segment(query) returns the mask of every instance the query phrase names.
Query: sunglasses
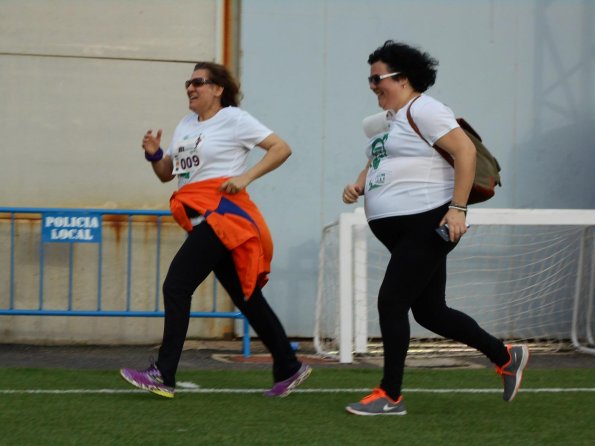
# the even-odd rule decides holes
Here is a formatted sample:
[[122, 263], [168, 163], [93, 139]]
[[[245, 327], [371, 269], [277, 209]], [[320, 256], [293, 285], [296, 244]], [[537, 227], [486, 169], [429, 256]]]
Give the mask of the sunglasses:
[[373, 85], [376, 86], [383, 80], [390, 77], [395, 77], [401, 74], [400, 72], [392, 72], [394, 73], [390, 73], [381, 75], [376, 74], [368, 77], [368, 82]]
[[191, 84], [194, 87], [199, 87], [206, 84], [213, 84], [215, 83], [211, 80], [202, 78], [196, 78], [185, 81], [185, 87], [187, 90]]

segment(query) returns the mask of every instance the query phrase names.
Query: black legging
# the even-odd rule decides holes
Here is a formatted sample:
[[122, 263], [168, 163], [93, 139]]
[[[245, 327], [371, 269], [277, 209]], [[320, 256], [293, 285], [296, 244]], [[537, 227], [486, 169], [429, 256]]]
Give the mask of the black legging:
[[192, 230], [172, 261], [163, 287], [165, 314], [163, 340], [159, 352], [157, 364], [166, 385], [175, 386], [175, 375], [182, 351], [188, 328], [192, 293], [212, 271], [230, 296], [234, 304], [247, 318], [250, 324], [273, 357], [273, 378], [275, 382], [286, 379], [296, 372], [301, 365], [292, 349], [283, 327], [262, 294], [261, 290], [257, 287], [250, 298], [246, 300], [230, 253], [218, 238], [208, 224], [204, 221]]
[[422, 326], [443, 337], [452, 339], [477, 349], [484, 354], [495, 364], [503, 366], [509, 359], [506, 348], [502, 342], [485, 331], [470, 317], [459, 311], [447, 307], [445, 300], [446, 274], [446, 256], [456, 245], [450, 242], [445, 242], [434, 232], [448, 209], [448, 203], [433, 210], [418, 214], [384, 218], [370, 221], [370, 227], [375, 236], [392, 252], [378, 296], [379, 319], [384, 349], [384, 371], [380, 386], [392, 399], [400, 397], [405, 360], [409, 344], [410, 332], [408, 313], [411, 308], [415, 320]]

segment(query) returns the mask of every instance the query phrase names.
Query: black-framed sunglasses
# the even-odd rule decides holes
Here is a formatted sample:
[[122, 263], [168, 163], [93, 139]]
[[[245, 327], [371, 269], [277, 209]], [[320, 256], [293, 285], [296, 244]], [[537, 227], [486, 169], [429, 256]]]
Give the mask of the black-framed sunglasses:
[[395, 77], [401, 74], [400, 72], [394, 72], [390, 73], [381, 75], [376, 74], [376, 75], [369, 76], [368, 79], [369, 84], [374, 84], [372, 85], [376, 86], [384, 79], [392, 77]]
[[214, 84], [213, 80], [202, 78], [196, 78], [185, 81], [185, 88], [188, 89], [190, 85], [191, 85], [195, 87], [199, 87], [206, 84]]

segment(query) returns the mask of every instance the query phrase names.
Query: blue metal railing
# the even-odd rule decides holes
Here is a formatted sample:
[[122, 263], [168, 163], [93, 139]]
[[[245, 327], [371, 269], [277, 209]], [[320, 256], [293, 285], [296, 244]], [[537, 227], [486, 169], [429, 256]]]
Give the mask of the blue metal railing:
[[[0, 307], [0, 315], [27, 316], [76, 316], [99, 317], [164, 317], [164, 311], [160, 309], [160, 261], [163, 218], [171, 215], [169, 211], [149, 210], [122, 210], [54, 208], [0, 207], [0, 215], [10, 215], [9, 284], [8, 308]], [[98, 244], [96, 310], [75, 309], [73, 305], [74, 245], [79, 240], [55, 240], [59, 242], [69, 243], [68, 254], [68, 287], [66, 308], [54, 309], [45, 308], [44, 283], [45, 244], [49, 242], [42, 226], [39, 247], [39, 280], [38, 307], [34, 309], [19, 307], [15, 301], [15, 273], [16, 269], [15, 258], [16, 214], [38, 214], [42, 225], [48, 215], [91, 216], [98, 217], [102, 230], [105, 216], [123, 216], [127, 218], [126, 299], [123, 310], [107, 310], [103, 308], [103, 240], [100, 235], [97, 240], [90, 242]], [[155, 296], [152, 310], [134, 310], [132, 302], [132, 269], [133, 263], [132, 224], [135, 216], [156, 217], [155, 249], [156, 253], [155, 278]], [[226, 318], [243, 320], [243, 356], [250, 356], [249, 323], [240, 311], [217, 311], [217, 287], [213, 285], [213, 298], [211, 311], [191, 311], [190, 318]], [[76, 231], [65, 235], [90, 235], [87, 233], [78, 233]]]

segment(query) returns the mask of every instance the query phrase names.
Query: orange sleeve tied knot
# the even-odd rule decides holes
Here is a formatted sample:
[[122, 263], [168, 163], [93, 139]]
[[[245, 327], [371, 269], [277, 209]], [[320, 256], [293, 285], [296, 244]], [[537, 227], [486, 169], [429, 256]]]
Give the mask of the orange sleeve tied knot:
[[180, 226], [188, 232], [192, 231], [192, 225], [183, 205], [193, 209], [205, 217], [206, 221], [226, 248], [231, 252], [233, 261], [246, 299], [250, 297], [257, 286], [261, 288], [267, 283], [273, 252], [273, 244], [269, 230], [262, 215], [245, 190], [235, 194], [228, 194], [219, 190], [220, 185], [229, 178], [216, 178], [188, 184], [172, 194], [170, 201], [170, 207], [173, 217]]

